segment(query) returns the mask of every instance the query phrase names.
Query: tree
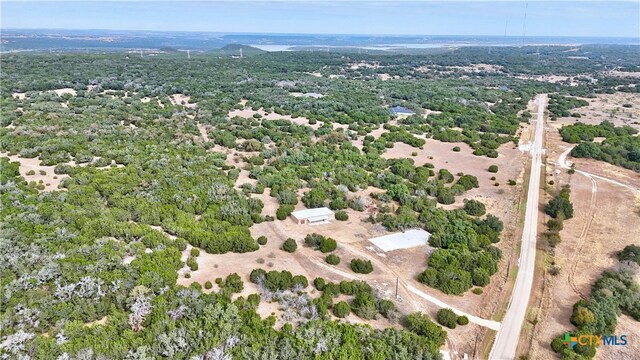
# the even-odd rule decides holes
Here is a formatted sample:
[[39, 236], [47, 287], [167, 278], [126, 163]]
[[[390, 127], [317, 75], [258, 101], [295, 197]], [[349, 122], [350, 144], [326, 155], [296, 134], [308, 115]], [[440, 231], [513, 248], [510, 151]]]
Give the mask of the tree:
[[284, 220], [292, 213], [295, 208], [294, 205], [280, 205], [276, 211], [276, 218], [279, 220]]
[[264, 236], [260, 236], [257, 240], [258, 244], [263, 245], [263, 246], [267, 244], [268, 240], [266, 236], [262, 235]]
[[283, 244], [283, 245], [282, 249], [287, 252], [291, 253], [295, 252], [297, 248], [297, 244], [295, 240], [291, 238], [287, 238]]
[[498, 166], [496, 165], [490, 165], [488, 169], [489, 172], [493, 173], [497, 173], [498, 171]]
[[349, 217], [348, 215], [345, 211], [341, 210], [340, 210], [335, 212], [335, 219], [339, 221], [345, 221], [349, 219]]
[[469, 322], [469, 320], [467, 316], [459, 316], [457, 320], [457, 324], [463, 326], [468, 324]]
[[464, 205], [463, 210], [468, 214], [474, 216], [481, 216], [485, 214], [486, 210], [485, 205], [481, 202], [476, 200], [470, 199], [472, 200], [468, 200], [464, 199]]
[[333, 312], [335, 316], [339, 318], [343, 318], [347, 316], [351, 313], [351, 309], [350, 305], [346, 302], [345, 301], [341, 301], [339, 302], [333, 306]]
[[350, 261], [350, 266], [352, 270], [353, 271], [357, 273], [368, 274], [372, 272], [373, 270], [373, 266], [370, 260], [364, 260], [355, 258]]
[[369, 320], [374, 318], [378, 311], [377, 311], [374, 297], [369, 293], [364, 292], [360, 292], [355, 294], [351, 307], [354, 313], [365, 320]]
[[432, 321], [428, 316], [421, 313], [411, 313], [404, 320], [405, 327], [410, 331], [430, 339], [439, 346], [444, 345], [448, 334], [439, 326]]
[[446, 308], [442, 308], [437, 311], [437, 319], [438, 323], [451, 329], [455, 329], [457, 324], [458, 316], [457, 314], [450, 309]]
[[334, 254], [329, 254], [325, 259], [326, 262], [331, 265], [338, 265], [340, 262], [340, 257]]
[[619, 260], [622, 261], [631, 261], [636, 263], [640, 265], [640, 246], [638, 246], [633, 244], [625, 247], [622, 251], [618, 256]]
[[319, 248], [320, 251], [324, 253], [328, 253], [334, 251], [337, 247], [337, 243], [335, 239], [329, 238], [323, 238], [320, 243]]

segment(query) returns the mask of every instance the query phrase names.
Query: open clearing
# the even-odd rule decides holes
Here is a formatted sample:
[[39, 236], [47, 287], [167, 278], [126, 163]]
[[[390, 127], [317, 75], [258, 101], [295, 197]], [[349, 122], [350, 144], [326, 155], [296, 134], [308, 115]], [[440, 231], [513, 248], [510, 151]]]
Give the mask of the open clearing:
[[[12, 162], [19, 162], [20, 164], [19, 171], [21, 176], [23, 176], [27, 182], [35, 181], [37, 183], [41, 183], [45, 186], [44, 191], [48, 191], [59, 190], [58, 187], [61, 182], [67, 175], [55, 175], [54, 170], [55, 166], [47, 166], [41, 165], [39, 158], [23, 158], [16, 155], [10, 155], [7, 153], [0, 153], [0, 157], [7, 157]], [[27, 175], [31, 171], [35, 173], [32, 175]]]
[[[572, 113], [576, 112], [582, 115], [580, 118], [567, 117], [558, 119], [556, 123], [559, 125], [572, 124], [578, 122], [589, 124], [599, 124], [606, 119], [617, 126], [622, 126], [627, 125], [640, 130], [640, 94], [617, 92], [613, 94], [599, 94], [592, 98], [580, 98], [591, 103], [587, 106], [576, 108], [571, 110]], [[632, 107], [624, 107], [625, 104], [630, 104]]]
[[[557, 162], [558, 156], [570, 145], [563, 142], [556, 130], [550, 127], [547, 140], [548, 158], [547, 175], [554, 175], [556, 187], [565, 184], [571, 184], [571, 200], [574, 205], [574, 218], [564, 221], [564, 228], [561, 233], [562, 242], [555, 247], [555, 261], [560, 270], [559, 276], [545, 275], [540, 281], [540, 285], [530, 304], [537, 315], [537, 323], [533, 329], [533, 335], [529, 353], [531, 359], [556, 357], [549, 345], [554, 337], [575, 328], [569, 321], [574, 303], [580, 299], [580, 295], [589, 296], [591, 286], [601, 273], [617, 264], [616, 253], [629, 244], [636, 243], [640, 236], [640, 215], [635, 209], [636, 194], [627, 188], [595, 178], [595, 187], [590, 178], [576, 172], [571, 176]], [[631, 185], [640, 186], [640, 174], [596, 160], [568, 158], [570, 162], [576, 163], [576, 169], [603, 176]], [[632, 340], [628, 346], [612, 347], [601, 347], [597, 352], [596, 359], [610, 360], [636, 357], [640, 350], [640, 343]], [[636, 334], [640, 333], [640, 324], [627, 316], [623, 315], [618, 318], [616, 333]]]

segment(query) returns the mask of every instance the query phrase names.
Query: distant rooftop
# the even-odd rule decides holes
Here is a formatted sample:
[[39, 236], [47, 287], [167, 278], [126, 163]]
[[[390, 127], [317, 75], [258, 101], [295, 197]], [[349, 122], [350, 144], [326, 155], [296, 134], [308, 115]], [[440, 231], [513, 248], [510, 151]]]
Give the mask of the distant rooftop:
[[390, 113], [393, 115], [401, 114], [403, 115], [407, 114], [409, 115], [413, 115], [414, 113], [413, 111], [405, 107], [399, 106], [395, 106], [391, 108], [390, 109]]
[[307, 209], [303, 210], [295, 211], [291, 213], [296, 219], [302, 219], [313, 218], [321, 216], [327, 216], [332, 215], [335, 213], [333, 211], [326, 207], [320, 207], [322, 208]]

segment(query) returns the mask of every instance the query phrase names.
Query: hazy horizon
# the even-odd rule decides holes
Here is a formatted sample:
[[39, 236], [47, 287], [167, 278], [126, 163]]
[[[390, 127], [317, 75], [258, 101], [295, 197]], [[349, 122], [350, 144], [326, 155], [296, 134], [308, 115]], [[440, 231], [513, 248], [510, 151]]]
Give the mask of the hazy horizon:
[[640, 38], [640, 3], [636, 1], [551, 2], [543, 1], [504, 1], [428, 2], [422, 1], [396, 2], [344, 1], [329, 2], [307, 1], [249, 1], [227, 2], [187, 1], [183, 2], [167, 1], [100, 2], [92, 1], [2, 1], [2, 30], [93, 30], [116, 31], [193, 32], [236, 34], [331, 35], [440, 36], [570, 37]]

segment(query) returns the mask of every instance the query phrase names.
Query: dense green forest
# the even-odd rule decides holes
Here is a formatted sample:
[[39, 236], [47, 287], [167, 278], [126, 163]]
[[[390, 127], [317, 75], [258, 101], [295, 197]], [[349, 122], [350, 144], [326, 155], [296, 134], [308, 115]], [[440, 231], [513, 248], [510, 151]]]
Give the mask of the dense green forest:
[[[313, 298], [307, 293], [309, 279], [286, 272], [255, 270], [249, 280], [264, 285], [264, 291], [244, 298], [234, 295], [244, 286], [238, 275], [219, 280], [219, 291], [206, 294], [198, 283], [186, 288], [175, 284], [187, 244], [215, 254], [253, 252], [266, 240], [253, 238], [249, 229], [253, 224], [285, 218], [299, 202], [310, 208], [321, 206], [362, 211], [374, 201], [380, 211], [367, 219], [392, 231], [420, 227], [429, 231], [434, 250], [418, 280], [448, 294], [462, 294], [473, 286], [486, 286], [497, 269], [502, 253], [493, 245], [499, 241], [503, 222], [473, 201], [463, 209], [445, 210], [438, 204], [451, 204], [479, 185], [477, 177], [436, 168], [429, 163], [417, 167], [412, 159], [385, 159], [381, 155], [399, 141], [419, 149], [430, 136], [440, 141], [469, 143], [477, 156], [496, 157], [499, 145], [517, 141], [516, 132], [526, 117], [526, 104], [536, 93], [557, 93], [563, 96], [583, 96], [627, 85], [626, 79], [603, 77], [597, 86], [587, 80], [574, 87], [516, 78], [532, 61], [530, 50], [496, 49], [490, 53], [470, 48], [466, 57], [447, 54], [386, 56], [325, 53], [261, 53], [238, 60], [209, 54], [186, 59], [173, 54], [142, 58], [125, 54], [4, 54], [0, 62], [0, 151], [55, 167], [55, 176], [62, 179], [59, 191], [43, 191], [44, 185], [20, 176], [17, 164], [1, 158], [2, 248], [0, 263], [2, 294], [2, 348], [9, 358], [208, 358], [437, 359], [447, 334], [424, 314], [398, 314], [393, 304], [377, 296], [366, 283], [313, 281], [321, 296]], [[276, 317], [259, 318], [255, 307], [267, 299], [298, 306], [282, 329], [275, 329]], [[380, 316], [405, 326], [383, 330], [332, 320], [352, 313], [365, 320]], [[243, 109], [242, 99], [250, 109], [291, 116], [292, 120], [229, 116], [230, 111]], [[504, 67], [500, 73], [450, 71], [451, 66], [467, 66], [473, 59]], [[328, 253], [334, 250], [339, 239], [310, 237], [308, 245]], [[250, 195], [266, 193], [278, 201], [278, 213], [264, 214], [262, 201]], [[391, 120], [389, 106], [405, 105], [417, 114], [404, 119]], [[557, 49], [543, 48], [540, 56], [552, 66], [561, 67]], [[242, 161], [232, 166], [223, 151], [233, 149], [244, 155]], [[364, 273], [374, 270], [365, 261], [354, 261], [352, 267]], [[241, 169], [247, 171], [254, 183], [236, 184]], [[368, 186], [380, 189], [367, 198], [355, 194]], [[353, 69], [353, 62], [375, 63], [381, 67]], [[190, 103], [173, 103], [176, 93], [190, 97]], [[371, 133], [382, 125], [386, 131], [377, 139]], [[596, 70], [601, 66], [587, 61], [584, 70]], [[377, 75], [385, 73], [398, 78], [386, 82]], [[316, 93], [322, 97], [292, 96], [296, 93]], [[436, 71], [418, 71], [418, 67], [435, 66]], [[73, 88], [60, 96], [51, 90]], [[349, 297], [334, 304], [340, 293]], [[198, 266], [191, 257], [188, 267]], [[617, 65], [630, 66], [627, 59]], [[107, 316], [106, 324], [95, 324]]]

